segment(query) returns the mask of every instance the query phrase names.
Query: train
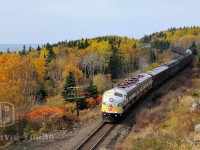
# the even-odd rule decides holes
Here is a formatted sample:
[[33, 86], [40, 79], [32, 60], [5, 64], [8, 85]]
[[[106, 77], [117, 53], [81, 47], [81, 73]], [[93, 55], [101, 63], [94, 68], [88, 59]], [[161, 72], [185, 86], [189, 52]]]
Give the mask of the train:
[[149, 71], [127, 79], [124, 82], [109, 90], [104, 92], [103, 96], [101, 109], [104, 122], [115, 122], [126, 113], [135, 102], [152, 89], [158, 87], [165, 82], [170, 78], [174, 77], [180, 70], [184, 69], [187, 65], [191, 63], [193, 59], [193, 55], [191, 50], [189, 49], [188, 49], [184, 51], [181, 56], [175, 59], [161, 65], [160, 66]]

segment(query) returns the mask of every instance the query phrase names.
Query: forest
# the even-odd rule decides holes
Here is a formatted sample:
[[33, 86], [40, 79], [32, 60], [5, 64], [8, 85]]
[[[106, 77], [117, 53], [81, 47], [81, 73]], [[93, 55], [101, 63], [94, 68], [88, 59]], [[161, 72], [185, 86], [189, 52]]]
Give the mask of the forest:
[[[200, 59], [198, 52], [200, 49], [200, 27], [171, 28], [166, 31], [157, 32], [150, 35], [146, 35], [140, 39], [116, 36], [108, 36], [98, 37], [91, 39], [83, 39], [72, 41], [62, 41], [55, 44], [45, 44], [41, 47], [34, 49], [24, 47], [21, 51], [13, 52], [8, 51], [0, 53], [0, 102], [9, 102], [14, 104], [16, 113], [15, 124], [5, 128], [0, 129], [0, 134], [18, 134], [23, 135], [24, 133], [35, 134], [45, 133], [57, 129], [70, 126], [80, 120], [76, 115], [76, 106], [80, 110], [91, 109], [100, 103], [102, 98], [102, 93], [112, 87], [112, 84], [116, 82], [116, 79], [122, 78], [139, 68], [139, 58], [144, 57], [149, 64], [145, 71], [152, 69], [162, 63], [171, 60], [170, 55], [162, 56], [162, 53], [170, 54], [170, 46], [177, 46], [192, 49], [193, 53]], [[78, 100], [74, 98], [77, 93], [84, 93]], [[144, 43], [151, 44], [151, 48], [142, 48]]]
[[193, 42], [193, 46], [197, 47], [199, 50], [200, 46], [200, 28], [195, 26], [191, 27], [182, 27], [178, 28], [172, 27], [170, 28], [166, 31], [157, 32], [150, 35], [145, 35], [142, 39], [141, 37], [141, 42], [145, 43], [149, 43], [151, 44], [153, 48], [161, 49], [165, 50], [170, 48], [170, 46], [174, 46], [186, 48], [190, 48], [192, 45]]

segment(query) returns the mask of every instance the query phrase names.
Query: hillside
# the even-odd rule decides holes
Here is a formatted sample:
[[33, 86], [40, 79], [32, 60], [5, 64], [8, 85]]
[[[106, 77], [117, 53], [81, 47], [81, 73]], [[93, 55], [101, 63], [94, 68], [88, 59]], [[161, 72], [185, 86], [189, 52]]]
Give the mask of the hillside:
[[[94, 119], [99, 113], [92, 111], [101, 103], [102, 97], [102, 93], [127, 76], [132, 74], [135, 70], [147, 71], [161, 64], [170, 60], [174, 57], [170, 50], [170, 46], [190, 47], [197, 54], [200, 49], [200, 27], [178, 28], [172, 28], [167, 31], [157, 32], [140, 39], [131, 39], [126, 37], [114, 36], [106, 36], [89, 39], [83, 39], [72, 41], [62, 41], [52, 45], [48, 43], [41, 47], [39, 46], [35, 49], [29, 48], [29, 51], [25, 47], [18, 52], [12, 52], [0, 53], [0, 102], [8, 102], [14, 104], [15, 108], [15, 124], [0, 129], [0, 135], [19, 135], [21, 141], [25, 139], [24, 133], [30, 137], [34, 135], [37, 136], [57, 130], [70, 130], [75, 126], [86, 122], [86, 120]], [[163, 103], [162, 107], [159, 106], [151, 109], [142, 110], [138, 115], [147, 114], [152, 115], [150, 121], [146, 117], [146, 122], [138, 121], [138, 130], [142, 129], [150, 125], [155, 121], [155, 129], [152, 126], [152, 130], [163, 130], [168, 127], [172, 128], [172, 122], [178, 121], [179, 116], [172, 117], [173, 114], [182, 115], [188, 117], [195, 115], [194, 121], [189, 120], [189, 124], [181, 124], [182, 119], [173, 130], [180, 129], [185, 132], [193, 131], [195, 123], [199, 121], [198, 111], [193, 113], [185, 111], [192, 103], [179, 102], [180, 99], [192, 101], [196, 100], [195, 93], [191, 92], [195, 90], [198, 96], [199, 79], [195, 79], [184, 83], [189, 84], [184, 87], [185, 95], [180, 98], [175, 97], [175, 102], [171, 102], [170, 100], [158, 101], [159, 104]], [[4, 147], [8, 147], [13, 144], [14, 140], [6, 139], [2, 139], [0, 143]], [[177, 113], [174, 106], [180, 107], [181, 114]], [[156, 114], [157, 110], [162, 112], [161, 118]], [[200, 59], [197, 59], [195, 67], [200, 65]], [[182, 90], [174, 84], [171, 88]], [[169, 105], [169, 111], [162, 108]], [[126, 143], [119, 146], [126, 148]], [[145, 68], [141, 68], [148, 64], [150, 65]], [[139, 64], [145, 61], [145, 65]], [[182, 104], [185, 109], [182, 111]], [[139, 143], [141, 141], [134, 141], [133, 142]], [[76, 116], [79, 112], [81, 116]], [[152, 48], [148, 47], [151, 43]], [[131, 133], [129, 138], [132, 140]], [[169, 122], [165, 121], [169, 118]], [[132, 135], [136, 135], [133, 131]], [[77, 107], [80, 112], [77, 111]]]
[[153, 34], [144, 36], [141, 40], [141, 42], [148, 43], [150, 43], [151, 44], [153, 48], [162, 49], [167, 49], [171, 46], [176, 46], [180, 47], [187, 48], [191, 47], [193, 42], [194, 42], [197, 47], [197, 49], [200, 49], [200, 27], [192, 26], [194, 27], [186, 27], [174, 28], [176, 27], [171, 28], [166, 31], [162, 31], [154, 33]]
[[195, 68], [195, 63], [182, 72], [169, 82], [165, 90], [159, 90], [158, 93], [153, 96], [150, 101], [152, 101], [150, 107], [146, 107], [140, 110], [140, 111], [135, 117], [136, 122], [129, 134], [121, 143], [116, 145], [117, 149], [132, 149], [136, 150], [145, 149], [161, 149], [165, 150], [170, 149], [170, 150], [183, 149], [200, 149], [200, 135], [198, 126], [200, 122], [200, 101], [199, 96], [200, 92], [199, 88], [200, 84], [199, 77], [199, 69]]

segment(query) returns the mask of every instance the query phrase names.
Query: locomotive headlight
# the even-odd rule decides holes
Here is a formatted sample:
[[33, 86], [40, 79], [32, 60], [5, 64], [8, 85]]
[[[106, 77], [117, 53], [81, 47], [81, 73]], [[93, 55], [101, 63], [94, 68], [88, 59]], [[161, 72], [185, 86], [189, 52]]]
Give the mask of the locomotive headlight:
[[112, 102], [115, 100], [112, 98], [110, 98], [109, 101]]

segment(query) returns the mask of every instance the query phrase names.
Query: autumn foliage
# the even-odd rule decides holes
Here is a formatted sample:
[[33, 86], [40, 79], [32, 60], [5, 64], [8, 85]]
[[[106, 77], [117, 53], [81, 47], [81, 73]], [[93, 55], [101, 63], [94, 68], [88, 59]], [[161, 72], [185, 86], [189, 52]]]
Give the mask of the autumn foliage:
[[40, 122], [44, 121], [44, 120], [49, 118], [53, 116], [54, 115], [64, 116], [66, 112], [64, 109], [56, 107], [46, 107], [44, 108], [43, 108], [36, 110], [31, 111], [28, 115], [28, 117], [30, 120], [31, 121], [36, 122]]
[[36, 110], [30, 111], [27, 116], [25, 115], [26, 119], [27, 117], [28, 123], [27, 130], [31, 130], [41, 132], [48, 132], [57, 129], [67, 128], [74, 124], [76, 122], [78, 122], [78, 120], [77, 116], [73, 114], [62, 108], [56, 107], [45, 107]]
[[96, 99], [91, 97], [86, 99], [88, 109], [89, 108], [93, 108], [97, 105], [98, 105], [102, 102], [102, 98], [103, 98], [101, 94], [100, 93]]
[[89, 108], [94, 108], [96, 105], [95, 99], [91, 97], [86, 99], [88, 109]]

